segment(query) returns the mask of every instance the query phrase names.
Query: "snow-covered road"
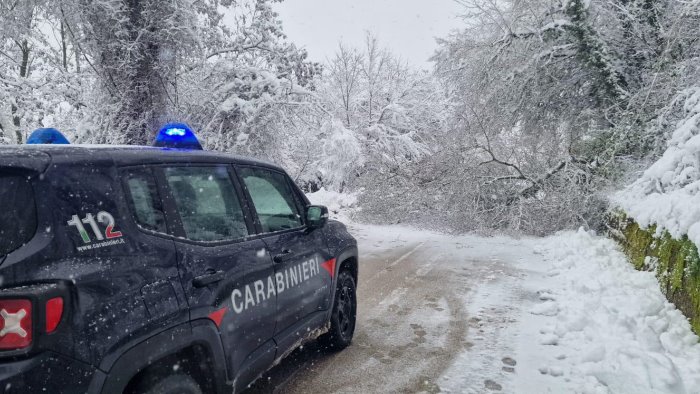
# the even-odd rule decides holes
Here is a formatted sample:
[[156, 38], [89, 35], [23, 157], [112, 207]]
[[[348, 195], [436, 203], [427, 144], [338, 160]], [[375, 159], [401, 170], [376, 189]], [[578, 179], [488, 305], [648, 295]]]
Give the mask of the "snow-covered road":
[[[700, 348], [677, 311], [664, 302], [647, 273], [640, 273], [628, 267], [611, 242], [585, 233], [568, 233], [545, 240], [500, 237], [450, 236], [398, 227], [350, 225], [351, 232], [358, 238], [361, 256], [359, 287], [358, 325], [353, 346], [337, 354], [324, 354], [313, 343], [296, 352], [256, 383], [250, 392], [308, 393], [313, 392], [443, 392], [466, 393], [660, 392], [697, 393], [700, 374]], [[644, 304], [650, 308], [629, 308], [624, 305], [639, 303], [635, 289], [648, 296]], [[603, 287], [608, 277], [618, 280], [615, 292]], [[620, 307], [616, 309], [605, 303], [608, 296], [614, 296]], [[588, 252], [578, 254], [576, 248], [590, 248]], [[601, 266], [595, 258], [604, 260]]]

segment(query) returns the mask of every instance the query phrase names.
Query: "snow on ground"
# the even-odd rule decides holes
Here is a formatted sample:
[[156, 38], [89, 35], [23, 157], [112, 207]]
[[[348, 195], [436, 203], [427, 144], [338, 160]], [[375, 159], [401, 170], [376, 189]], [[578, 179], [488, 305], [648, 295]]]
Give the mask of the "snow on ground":
[[286, 392], [290, 393], [325, 392], [517, 393], [526, 394], [559, 393], [700, 393], [700, 346], [687, 321], [663, 296], [653, 273], [636, 271], [613, 241], [584, 231], [561, 233], [545, 239], [500, 237], [454, 236], [407, 227], [366, 225], [348, 222], [348, 230], [357, 238], [360, 251], [360, 278], [358, 290], [358, 326], [352, 347], [330, 357], [312, 350], [285, 365], [291, 374], [273, 375], [258, 392]]
[[[700, 345], [687, 320], [664, 296], [653, 273], [636, 271], [613, 241], [582, 230], [565, 232], [543, 239], [515, 239], [504, 237], [452, 236], [404, 227], [350, 224], [349, 228], [358, 238], [363, 256], [374, 256], [396, 248], [403, 251], [390, 264], [395, 267], [419, 260], [416, 276], [437, 270], [451, 271], [442, 285], [462, 300], [467, 329], [463, 348], [444, 351], [457, 353], [436, 383], [442, 392], [465, 393], [501, 392], [533, 393], [700, 393]], [[309, 196], [312, 202], [327, 205], [336, 217], [347, 218], [356, 207], [356, 198], [322, 190]], [[444, 326], [435, 315], [413, 318], [430, 332], [431, 325]], [[409, 289], [402, 289], [384, 302], [397, 304]]]
[[516, 356], [526, 368], [516, 375], [516, 386], [520, 392], [643, 393], [700, 393], [700, 346], [685, 317], [662, 294], [653, 273], [636, 271], [614, 242], [580, 230], [575, 232], [562, 233], [539, 242], [534, 251], [542, 256], [541, 261], [527, 261], [523, 268], [532, 270], [526, 289], [537, 298], [521, 316]]
[[[458, 353], [437, 383], [442, 392], [467, 393], [499, 392], [538, 393], [700, 393], [700, 346], [686, 319], [663, 295], [653, 273], [636, 271], [613, 241], [584, 231], [566, 232], [544, 239], [515, 239], [504, 237], [449, 236], [405, 228], [351, 225], [362, 238], [363, 252], [376, 253], [385, 247], [388, 234], [403, 245], [415, 245], [415, 249], [453, 257], [431, 262], [432, 266], [460, 272], [460, 266], [469, 272], [468, 287], [453, 287], [463, 301], [468, 327], [464, 340], [466, 347]], [[400, 258], [393, 264], [402, 264]]]

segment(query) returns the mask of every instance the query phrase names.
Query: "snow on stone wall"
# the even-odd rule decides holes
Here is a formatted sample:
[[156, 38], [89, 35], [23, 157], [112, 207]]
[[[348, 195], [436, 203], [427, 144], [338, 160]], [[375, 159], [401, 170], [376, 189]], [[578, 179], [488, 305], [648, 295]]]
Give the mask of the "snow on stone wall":
[[657, 233], [667, 230], [676, 240], [686, 234], [696, 245], [700, 245], [700, 87], [686, 91], [685, 116], [679, 123], [669, 141], [667, 149], [659, 160], [648, 168], [638, 180], [612, 197], [613, 206], [621, 209], [641, 226], [645, 228], [655, 224]]

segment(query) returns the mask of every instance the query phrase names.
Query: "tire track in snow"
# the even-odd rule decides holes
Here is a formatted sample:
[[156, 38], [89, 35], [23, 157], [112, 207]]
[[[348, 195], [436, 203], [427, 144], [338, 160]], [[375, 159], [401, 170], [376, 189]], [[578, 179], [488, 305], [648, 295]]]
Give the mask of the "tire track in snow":
[[[366, 240], [363, 248], [362, 237], [358, 293], [358, 325], [353, 344], [342, 352], [333, 354], [324, 353], [313, 342], [296, 352], [256, 383], [250, 392], [266, 392], [302, 393], [313, 392], [351, 393], [379, 392], [406, 393], [418, 392], [435, 393], [441, 391], [437, 383], [440, 377], [453, 363], [458, 355], [465, 351], [468, 326], [463, 300], [459, 294], [463, 292], [463, 282], [455, 276], [452, 263], [458, 263], [451, 247], [443, 247], [450, 238], [408, 240], [392, 239], [391, 233]], [[471, 265], [478, 266], [484, 264], [475, 261]]]
[[417, 250], [423, 246], [424, 246], [425, 242], [421, 242], [415, 247], [410, 251], [406, 253], [393, 262], [388, 266], [393, 267], [407, 258], [417, 251]]

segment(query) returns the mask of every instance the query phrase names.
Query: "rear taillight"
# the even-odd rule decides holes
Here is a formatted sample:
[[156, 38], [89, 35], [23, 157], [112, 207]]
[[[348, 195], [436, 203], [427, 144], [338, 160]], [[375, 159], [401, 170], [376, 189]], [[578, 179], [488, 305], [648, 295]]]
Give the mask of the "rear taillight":
[[26, 299], [0, 299], [0, 350], [7, 350], [24, 348], [30, 345], [32, 341], [32, 304], [30, 300]]
[[46, 303], [46, 333], [50, 333], [54, 331], [57, 327], [61, 320], [63, 312], [63, 306], [64, 302], [62, 297], [56, 297], [49, 299]]

